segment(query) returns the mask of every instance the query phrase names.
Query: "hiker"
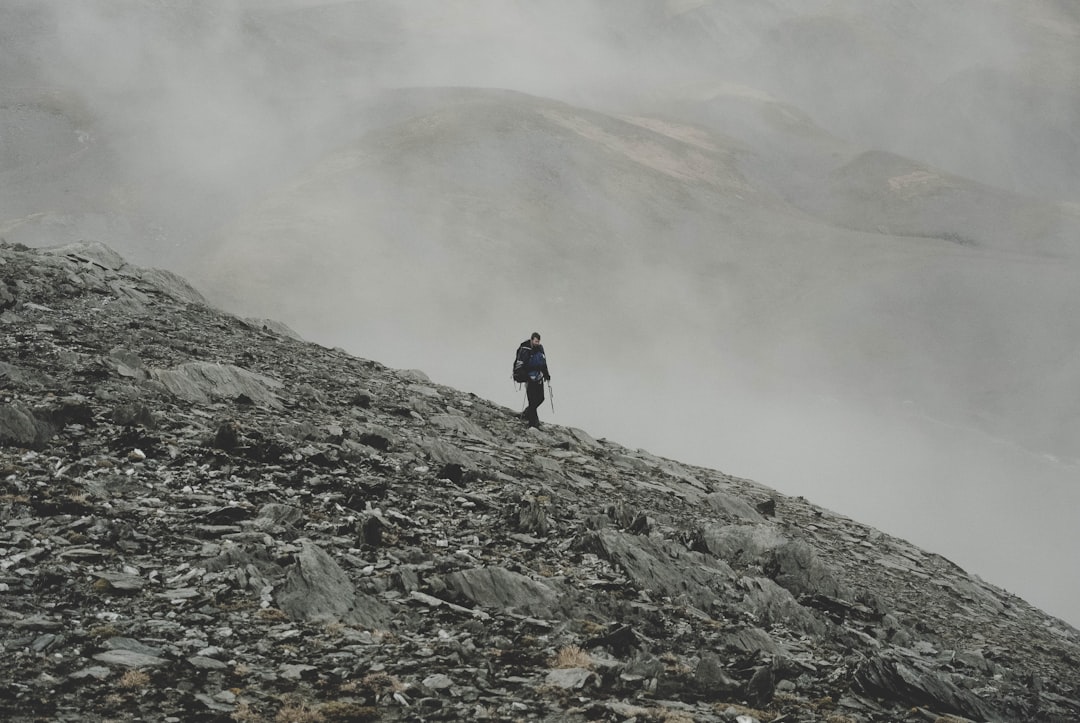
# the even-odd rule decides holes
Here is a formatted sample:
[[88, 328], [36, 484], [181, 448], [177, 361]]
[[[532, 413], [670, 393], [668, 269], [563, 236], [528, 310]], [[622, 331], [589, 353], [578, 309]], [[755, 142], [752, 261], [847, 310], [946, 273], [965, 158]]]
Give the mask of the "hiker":
[[544, 349], [541, 343], [541, 335], [537, 332], [533, 332], [530, 338], [519, 346], [515, 359], [513, 374], [514, 380], [525, 383], [528, 405], [521, 415], [528, 423], [530, 427], [539, 428], [538, 410], [545, 400], [544, 383], [551, 379], [546, 360]]

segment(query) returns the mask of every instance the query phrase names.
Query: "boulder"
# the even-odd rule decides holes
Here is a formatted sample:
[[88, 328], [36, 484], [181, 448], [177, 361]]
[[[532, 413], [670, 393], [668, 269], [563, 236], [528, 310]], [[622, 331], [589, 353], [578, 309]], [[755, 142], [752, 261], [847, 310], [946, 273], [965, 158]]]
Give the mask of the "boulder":
[[155, 369], [150, 372], [151, 378], [160, 383], [173, 394], [189, 402], [206, 403], [216, 400], [233, 400], [243, 397], [251, 400], [256, 404], [278, 409], [282, 406], [275, 392], [283, 387], [281, 382], [261, 374], [254, 373], [233, 365], [197, 361], [184, 363], [171, 369]]
[[812, 547], [807, 543], [789, 538], [773, 525], [767, 524], [707, 526], [701, 532], [702, 545], [711, 553], [736, 566], [745, 567], [758, 567], [779, 584], [796, 595], [817, 594], [845, 599], [848, 593], [840, 584], [832, 571], [820, 560]]
[[910, 704], [914, 703], [937, 711], [959, 715], [976, 720], [1000, 720], [1008, 718], [973, 693], [959, 687], [940, 672], [931, 670], [913, 660], [904, 660], [890, 653], [874, 656], [859, 666], [855, 673], [852, 685], [853, 689], [864, 694]]
[[39, 418], [33, 411], [20, 404], [0, 405], [0, 444], [12, 445], [32, 449], [42, 449], [54, 435], [56, 431], [52, 424]]
[[482, 567], [457, 572], [444, 576], [443, 580], [447, 588], [463, 598], [478, 606], [520, 612], [532, 615], [547, 616], [554, 615], [559, 606], [560, 593], [552, 586], [501, 567]]
[[736, 576], [727, 564], [708, 556], [690, 552], [681, 546], [671, 542], [605, 528], [584, 536], [581, 545], [583, 550], [598, 555], [620, 568], [633, 582], [636, 587], [664, 596], [673, 597], [686, 595], [694, 606], [707, 610]]
[[275, 593], [275, 599], [280, 609], [291, 619], [326, 623], [331, 622], [341, 622], [371, 628], [384, 628], [388, 626], [391, 616], [389, 609], [376, 599], [358, 591], [342, 569], [329, 554], [313, 543], [305, 540], [295, 563], [287, 572], [285, 581]]
[[765, 522], [763, 516], [748, 502], [738, 497], [724, 492], [713, 492], [705, 497], [705, 502], [710, 509], [721, 514], [726, 518], [742, 522], [753, 523]]

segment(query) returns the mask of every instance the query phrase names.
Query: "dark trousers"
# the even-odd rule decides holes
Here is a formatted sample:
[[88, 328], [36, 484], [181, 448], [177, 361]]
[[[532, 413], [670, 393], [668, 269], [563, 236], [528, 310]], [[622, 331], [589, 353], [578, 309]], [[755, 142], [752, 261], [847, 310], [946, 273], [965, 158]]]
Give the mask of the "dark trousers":
[[524, 415], [528, 422], [530, 427], [539, 427], [538, 410], [545, 400], [544, 384], [542, 380], [535, 382], [531, 381], [526, 384], [526, 389], [528, 402], [528, 406], [525, 411]]

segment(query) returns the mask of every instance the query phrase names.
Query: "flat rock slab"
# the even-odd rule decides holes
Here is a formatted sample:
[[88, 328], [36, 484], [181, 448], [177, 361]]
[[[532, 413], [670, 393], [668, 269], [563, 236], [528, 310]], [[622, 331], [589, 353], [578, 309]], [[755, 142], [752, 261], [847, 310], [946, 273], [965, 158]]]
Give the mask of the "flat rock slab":
[[169, 660], [156, 656], [124, 649], [106, 651], [95, 655], [93, 659], [99, 662], [133, 668], [154, 667], [169, 664]]
[[557, 608], [560, 596], [554, 588], [544, 583], [500, 567], [485, 567], [456, 572], [445, 576], [446, 586], [479, 606], [523, 612], [534, 615], [549, 615]]
[[290, 619], [320, 622], [341, 622], [372, 628], [386, 628], [392, 616], [389, 609], [377, 600], [358, 591], [341, 567], [322, 549], [309, 541], [304, 541], [295, 564], [288, 570], [285, 581], [276, 594], [276, 600], [279, 607]]
[[151, 377], [165, 386], [170, 392], [184, 400], [196, 403], [208, 403], [215, 400], [247, 397], [256, 404], [278, 409], [282, 406], [274, 391], [282, 387], [281, 382], [266, 376], [251, 372], [233, 365], [203, 362], [187, 362], [171, 369], [156, 369], [151, 371]]
[[913, 662], [908, 662], [889, 656], [879, 656], [865, 662], [855, 673], [853, 687], [861, 692], [899, 701], [914, 701], [929, 708], [960, 715], [977, 720], [992, 720], [998, 718], [998, 712], [974, 694], [959, 688], [941, 673], [925, 669]]
[[582, 668], [563, 668], [550, 670], [544, 682], [548, 685], [564, 689], [582, 689], [591, 684], [595, 684], [599, 679], [596, 673], [590, 670]]

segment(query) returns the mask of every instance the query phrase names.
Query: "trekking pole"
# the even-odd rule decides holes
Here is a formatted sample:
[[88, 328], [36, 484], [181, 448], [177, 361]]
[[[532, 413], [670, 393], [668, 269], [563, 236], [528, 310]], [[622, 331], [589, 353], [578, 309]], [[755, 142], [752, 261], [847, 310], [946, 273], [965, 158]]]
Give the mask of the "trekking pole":
[[553, 388], [552, 384], [550, 380], [547, 381], [549, 396], [549, 400], [551, 404], [552, 411], [553, 415], [555, 413]]

